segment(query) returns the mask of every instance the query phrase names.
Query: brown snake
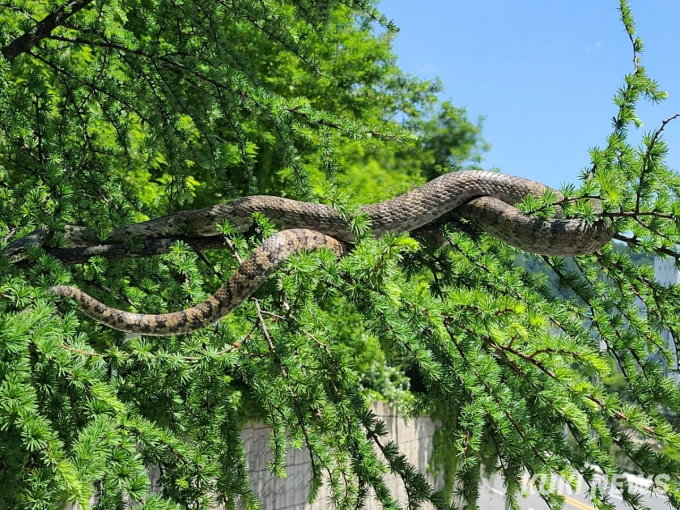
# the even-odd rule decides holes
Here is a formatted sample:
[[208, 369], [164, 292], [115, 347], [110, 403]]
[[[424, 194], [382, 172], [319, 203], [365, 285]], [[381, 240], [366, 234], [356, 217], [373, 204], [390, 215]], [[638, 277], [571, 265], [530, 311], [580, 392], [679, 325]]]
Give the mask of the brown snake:
[[[95, 320], [110, 327], [130, 333], [160, 336], [188, 333], [205, 327], [230, 313], [246, 299], [292, 254], [321, 247], [331, 248], [340, 258], [355, 238], [348, 224], [332, 206], [298, 201], [270, 196], [251, 196], [193, 211], [182, 211], [175, 214], [114, 230], [107, 243], [121, 242], [128, 236], [133, 235], [145, 239], [177, 235], [188, 228], [198, 236], [216, 235], [217, 225], [227, 219], [239, 230], [245, 230], [251, 225], [253, 212], [261, 212], [274, 221], [281, 231], [265, 240], [212, 296], [202, 303], [182, 311], [156, 315], [131, 313], [109, 307], [76, 288], [69, 286], [52, 286], [51, 291], [57, 295], [74, 299], [81, 311]], [[555, 256], [575, 256], [594, 252], [607, 243], [614, 233], [609, 222], [603, 218], [591, 223], [578, 219], [539, 219], [526, 215], [513, 206], [529, 195], [541, 197], [548, 188], [538, 182], [494, 172], [478, 171], [462, 171], [443, 175], [405, 194], [391, 200], [363, 207], [361, 211], [370, 217], [373, 235], [379, 236], [387, 232], [401, 233], [414, 231], [433, 222], [438, 218], [454, 210], [464, 217], [475, 221], [487, 232], [516, 248], [539, 254]], [[9, 244], [3, 254], [12, 261], [20, 260], [27, 245], [42, 243], [39, 232]], [[92, 230], [83, 227], [67, 227], [69, 247], [92, 246]]]

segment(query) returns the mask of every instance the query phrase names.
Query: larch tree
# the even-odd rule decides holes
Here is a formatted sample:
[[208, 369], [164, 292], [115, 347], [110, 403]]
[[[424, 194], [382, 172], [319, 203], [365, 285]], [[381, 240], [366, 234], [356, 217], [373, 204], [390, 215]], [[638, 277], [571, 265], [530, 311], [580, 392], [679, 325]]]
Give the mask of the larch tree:
[[[0, 256], [0, 508], [56, 509], [69, 502], [115, 510], [135, 501], [145, 509], [259, 506], [249, 483], [240, 431], [247, 420], [263, 420], [272, 428], [273, 474], [284, 475], [288, 446], [308, 449], [313, 478], [309, 499], [326, 483], [338, 508], [360, 508], [371, 494], [386, 508], [398, 508], [383, 479], [392, 472], [402, 479], [411, 509], [430, 501], [438, 508], [476, 508], [483, 468], [502, 471], [511, 507], [516, 508], [524, 474], [579, 474], [591, 485], [599, 471], [609, 476], [621, 472], [620, 456], [650, 478], [661, 474], [670, 504], [680, 509], [680, 437], [674, 425], [680, 409], [680, 390], [668, 373], [678, 367], [660, 331], [680, 339], [680, 287], [658, 285], [652, 268], [631, 259], [639, 252], [677, 260], [680, 178], [665, 165], [664, 123], [633, 146], [627, 130], [640, 125], [634, 109], [641, 98], [657, 102], [666, 97], [640, 64], [641, 45], [626, 0], [618, 6], [636, 63], [615, 97], [617, 111], [605, 147], [593, 149], [581, 185], [562, 189], [561, 213], [587, 222], [610, 221], [616, 239], [595, 253], [570, 259], [538, 257], [558, 289], [513, 264], [517, 252], [453, 213], [439, 225], [444, 247], [400, 234], [374, 238], [359, 205], [392, 198], [441, 174], [479, 165], [486, 144], [465, 111], [439, 99], [440, 84], [410, 77], [398, 69], [390, 43], [396, 30], [368, 0], [6, 0], [0, 8], [0, 249], [40, 228], [47, 234], [41, 246], [28, 246], [22, 261]], [[239, 266], [238, 262], [274, 232], [272, 219], [258, 214], [250, 231], [238, 232], [226, 223], [211, 238], [195, 238], [190, 230], [159, 243], [133, 237], [107, 245], [111, 229], [256, 193], [334, 204], [360, 238], [350, 253], [339, 261], [327, 250], [295, 255], [252, 296], [224, 320], [190, 335], [129, 338], [78, 313], [73, 303], [50, 295], [50, 286], [72, 283], [112, 307], [145, 313], [181, 310], [204, 300]], [[428, 414], [440, 420], [434, 463], [444, 471], [444, 487], [434, 488], [385, 437], [385, 427], [369, 410], [372, 399], [388, 400], [409, 418]], [[92, 228], [102, 249], [93, 257], [86, 250], [65, 248], [68, 224]], [[544, 219], [555, 215], [555, 194], [523, 201], [524, 212]], [[160, 466], [163, 493], [149, 495], [147, 466]], [[606, 493], [592, 492], [598, 508], [613, 508]], [[624, 487], [624, 500], [639, 509], [639, 497]], [[559, 493], [542, 495], [553, 508], [561, 505]]]

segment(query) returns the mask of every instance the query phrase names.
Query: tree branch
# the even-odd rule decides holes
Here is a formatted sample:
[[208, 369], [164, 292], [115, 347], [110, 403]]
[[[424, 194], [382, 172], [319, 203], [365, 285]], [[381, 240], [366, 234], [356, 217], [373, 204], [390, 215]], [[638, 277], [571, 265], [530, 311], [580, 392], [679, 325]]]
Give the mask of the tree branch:
[[[45, 252], [66, 264], [86, 263], [91, 257], [99, 256], [111, 260], [149, 256], [168, 253], [175, 242], [182, 241], [198, 252], [205, 250], [229, 248], [228, 244], [224, 237], [220, 235], [203, 237], [173, 236], [162, 238], [145, 239], [142, 243], [142, 247], [138, 250], [133, 251], [123, 243], [103, 244], [94, 246], [75, 248], [45, 248]], [[27, 260], [23, 260], [16, 264], [20, 267], [28, 267], [32, 263]]]
[[[109, 260], [144, 257], [162, 254], [170, 252], [173, 244], [178, 241], [184, 242], [192, 249], [198, 253], [205, 250], [222, 249], [229, 249], [235, 257], [239, 264], [243, 262], [231, 241], [222, 235], [194, 237], [186, 235], [176, 235], [163, 237], [143, 239], [140, 248], [134, 250], [124, 243], [115, 243], [94, 245], [85, 247], [63, 248], [44, 247], [44, 251], [67, 265], [85, 263], [92, 257], [102, 257]], [[469, 225], [462, 224], [453, 218], [446, 217], [444, 221], [430, 224], [415, 230], [409, 233], [417, 239], [426, 239], [438, 246], [446, 246], [446, 240], [442, 233], [441, 228], [445, 223], [454, 225], [457, 229], [472, 233]], [[33, 263], [26, 258], [17, 262], [16, 266], [24, 269], [30, 267]]]
[[61, 25], [69, 18], [93, 2], [95, 0], [82, 0], [78, 1], [72, 1], [62, 6], [38, 23], [29, 31], [18, 37], [8, 44], [0, 48], [0, 51], [7, 60], [11, 61], [21, 54], [36, 46], [40, 41], [49, 36], [54, 29]]

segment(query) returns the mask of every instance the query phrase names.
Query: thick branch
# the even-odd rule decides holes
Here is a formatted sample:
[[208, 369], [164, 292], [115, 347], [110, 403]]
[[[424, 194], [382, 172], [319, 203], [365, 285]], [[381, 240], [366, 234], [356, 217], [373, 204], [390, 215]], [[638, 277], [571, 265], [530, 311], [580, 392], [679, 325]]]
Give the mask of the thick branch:
[[[92, 257], [102, 257], [106, 259], [113, 260], [151, 256], [170, 252], [173, 244], [178, 241], [184, 242], [192, 249], [197, 252], [208, 250], [229, 248], [234, 252], [232, 242], [221, 235], [195, 237], [180, 235], [162, 237], [160, 238], [151, 238], [143, 240], [140, 248], [133, 251], [124, 243], [103, 244], [85, 247], [71, 248], [56, 248], [44, 247], [45, 252], [67, 265], [85, 263]], [[417, 239], [427, 238], [438, 246], [442, 246], [446, 244], [441, 228], [443, 223], [437, 222], [413, 231], [410, 234]], [[470, 226], [461, 223], [448, 217], [446, 223], [454, 224], [457, 229], [471, 233]], [[29, 267], [32, 263], [25, 259], [20, 261], [16, 265], [23, 268]], [[242, 262], [236, 253], [237, 261]]]
[[12, 42], [0, 48], [0, 51], [7, 60], [11, 61], [21, 54], [29, 50], [35, 46], [42, 40], [50, 35], [53, 30], [64, 23], [69, 18], [93, 2], [95, 0], [81, 0], [79, 1], [72, 1], [66, 4], [47, 16], [30, 30], [12, 41]]
[[[175, 242], [180, 241], [184, 242], [194, 250], [199, 252], [204, 250], [217, 249], [223, 249], [228, 247], [227, 242], [223, 236], [191, 237], [185, 236], [172, 236], [164, 238], [145, 239], [139, 250], [131, 251], [129, 247], [123, 243], [105, 244], [93, 246], [76, 248], [45, 248], [45, 252], [66, 264], [86, 263], [91, 257], [99, 256], [111, 260], [149, 256], [168, 253]], [[16, 264], [20, 267], [31, 265], [26, 259]]]

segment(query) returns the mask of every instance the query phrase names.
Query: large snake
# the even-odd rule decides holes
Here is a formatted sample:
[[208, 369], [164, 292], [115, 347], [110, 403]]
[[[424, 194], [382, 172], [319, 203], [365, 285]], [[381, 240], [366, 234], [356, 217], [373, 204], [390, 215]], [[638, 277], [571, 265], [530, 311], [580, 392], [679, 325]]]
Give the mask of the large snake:
[[[114, 230], [106, 243], [118, 243], [131, 235], [145, 239], [168, 237], [188, 230], [199, 236], [211, 236], [217, 234], [217, 224], [227, 220], [239, 230], [246, 230], [251, 226], [253, 213], [260, 212], [272, 219], [281, 231], [265, 240], [212, 296], [202, 303], [185, 310], [163, 314], [138, 314], [111, 308], [74, 287], [61, 285], [50, 288], [54, 294], [74, 299], [81, 311], [95, 320], [110, 327], [130, 333], [160, 336], [188, 333], [206, 327], [230, 313], [246, 299], [292, 254], [321, 247], [330, 248], [341, 258], [355, 239], [348, 223], [332, 206], [298, 201], [270, 196], [250, 196], [195, 211], [185, 211]], [[370, 218], [373, 235], [379, 236], [387, 232], [401, 233], [410, 232], [425, 226], [454, 210], [465, 218], [476, 221], [486, 232], [515, 247], [538, 254], [556, 256], [575, 256], [594, 252], [609, 241], [614, 233], [608, 220], [602, 219], [592, 222], [576, 219], [539, 219], [523, 213], [513, 206], [529, 195], [542, 197], [548, 188], [539, 182], [495, 172], [477, 171], [461, 171], [443, 175], [405, 194], [391, 200], [363, 207], [361, 211]], [[21, 259], [27, 245], [42, 243], [40, 230], [33, 235], [10, 243], [3, 253], [13, 261]], [[66, 231], [70, 247], [90, 246], [94, 244], [92, 230], [82, 227], [69, 227]]]

